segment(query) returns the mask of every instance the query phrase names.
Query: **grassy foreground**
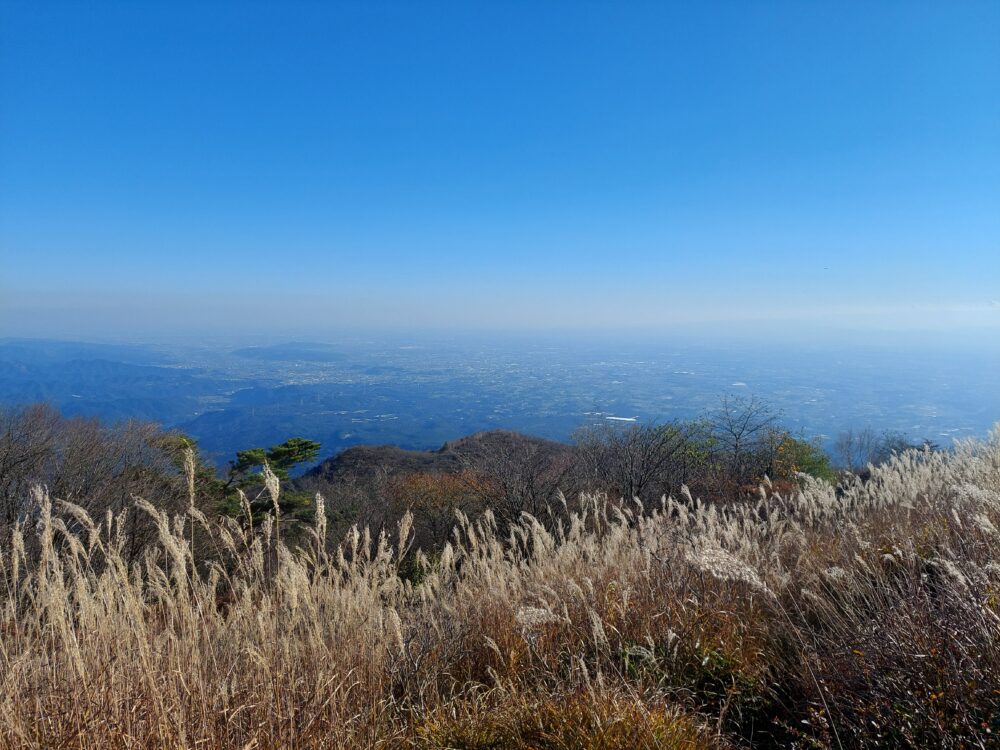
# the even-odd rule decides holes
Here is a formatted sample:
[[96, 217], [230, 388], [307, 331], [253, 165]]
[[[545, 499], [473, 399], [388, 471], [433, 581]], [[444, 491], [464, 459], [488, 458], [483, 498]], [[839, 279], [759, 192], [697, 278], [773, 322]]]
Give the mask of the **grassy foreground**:
[[502, 539], [488, 514], [474, 522], [461, 519], [452, 543], [431, 560], [409, 548], [409, 517], [390, 534], [353, 533], [340, 544], [327, 545], [321, 498], [312, 542], [288, 549], [273, 518], [254, 529], [229, 519], [211, 523], [197, 512], [171, 519], [139, 500], [136, 511], [157, 518], [160, 538], [139, 564], [125, 565], [126, 525], [115, 516], [97, 519], [37, 492], [36, 512], [11, 533], [0, 555], [0, 744], [4, 748], [490, 748], [997, 747], [1000, 713], [1000, 429], [985, 443], [965, 443], [949, 453], [909, 452], [875, 469], [870, 481], [834, 486], [806, 478], [801, 492], [786, 498], [763, 489], [757, 502], [720, 507], [681, 496], [652, 513], [590, 497], [585, 511], [542, 522], [526, 516]]

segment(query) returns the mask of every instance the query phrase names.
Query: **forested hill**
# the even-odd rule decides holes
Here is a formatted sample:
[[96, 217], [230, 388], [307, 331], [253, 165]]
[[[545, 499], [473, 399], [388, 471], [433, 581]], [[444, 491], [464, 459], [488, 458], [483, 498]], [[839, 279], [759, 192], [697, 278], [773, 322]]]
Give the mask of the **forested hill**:
[[351, 477], [372, 477], [379, 473], [402, 474], [417, 472], [448, 474], [461, 472], [469, 462], [481, 460], [496, 450], [513, 450], [536, 451], [551, 457], [567, 454], [573, 449], [566, 444], [504, 430], [494, 430], [481, 432], [447, 442], [435, 450], [408, 450], [392, 445], [362, 445], [351, 447], [325, 460], [305, 473], [304, 479], [311, 480], [336, 481]]

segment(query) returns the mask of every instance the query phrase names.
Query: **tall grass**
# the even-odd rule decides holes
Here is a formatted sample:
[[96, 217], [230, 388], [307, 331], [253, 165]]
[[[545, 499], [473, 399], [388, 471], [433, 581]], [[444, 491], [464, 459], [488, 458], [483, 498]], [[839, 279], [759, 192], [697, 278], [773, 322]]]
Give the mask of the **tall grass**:
[[600, 497], [587, 498], [584, 509], [545, 526], [527, 515], [502, 539], [491, 517], [459, 518], [452, 542], [433, 560], [410, 548], [410, 517], [390, 535], [354, 529], [340, 544], [326, 544], [322, 506], [310, 539], [291, 550], [278, 535], [277, 522], [209, 521], [195, 511], [172, 519], [139, 499], [134, 511], [154, 518], [160, 537], [139, 563], [127, 565], [124, 517], [95, 518], [37, 490], [34, 516], [19, 522], [0, 558], [0, 746], [14, 748], [330, 748], [334, 747], [593, 748], [997, 746], [1000, 721], [1000, 428], [984, 443], [967, 442], [948, 453], [910, 452], [839, 488], [804, 478], [802, 491], [781, 497], [764, 486], [757, 502], [722, 507], [682, 495], [650, 513]]

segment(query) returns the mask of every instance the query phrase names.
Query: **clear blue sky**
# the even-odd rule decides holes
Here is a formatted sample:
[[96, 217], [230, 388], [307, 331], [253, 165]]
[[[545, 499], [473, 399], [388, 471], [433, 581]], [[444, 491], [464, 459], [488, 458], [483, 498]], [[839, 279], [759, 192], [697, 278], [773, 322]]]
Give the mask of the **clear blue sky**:
[[425, 2], [4, 2], [0, 9], [0, 335], [127, 333], [171, 329], [455, 326], [494, 329], [725, 326], [971, 327], [1000, 333], [1000, 2], [727, 2], [721, 3]]

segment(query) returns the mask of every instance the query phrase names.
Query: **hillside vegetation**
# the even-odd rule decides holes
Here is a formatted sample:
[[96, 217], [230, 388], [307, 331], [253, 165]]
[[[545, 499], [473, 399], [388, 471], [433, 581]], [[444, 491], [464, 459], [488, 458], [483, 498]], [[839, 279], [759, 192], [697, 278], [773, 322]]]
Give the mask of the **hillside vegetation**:
[[[137, 496], [133, 506], [93, 517], [78, 503], [59, 501], [37, 486], [7, 531], [0, 559], [0, 712], [0, 746], [15, 748], [318, 748], [345, 747], [483, 748], [996, 747], [1000, 718], [1000, 426], [986, 443], [966, 442], [951, 451], [907, 450], [872, 468], [866, 479], [844, 474], [838, 485], [803, 475], [781, 488], [764, 481], [754, 499], [696, 500], [685, 487], [663, 502], [638, 503], [599, 493], [501, 523], [489, 507], [473, 519], [461, 514], [449, 541], [432, 553], [414, 549], [412, 514], [379, 531], [353, 528], [338, 542], [330, 541], [323, 497], [314, 497], [311, 527], [293, 526], [282, 510], [281, 485], [266, 467], [261, 478], [270, 513], [260, 514], [247, 498], [236, 517], [206, 518], [197, 492], [205, 482], [189, 449], [180, 475], [187, 508], [164, 510]], [[149, 533], [139, 549], [129, 536], [133, 526]]]

